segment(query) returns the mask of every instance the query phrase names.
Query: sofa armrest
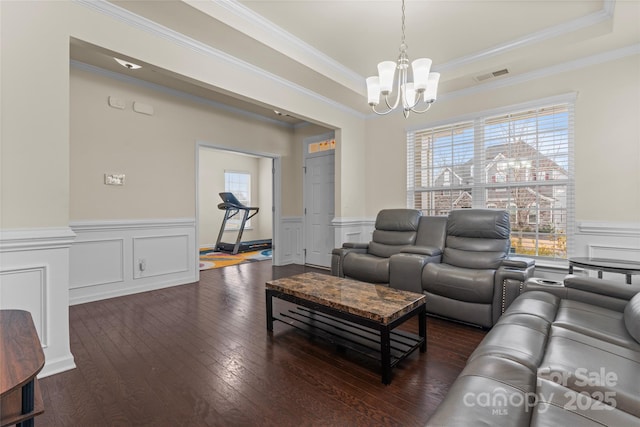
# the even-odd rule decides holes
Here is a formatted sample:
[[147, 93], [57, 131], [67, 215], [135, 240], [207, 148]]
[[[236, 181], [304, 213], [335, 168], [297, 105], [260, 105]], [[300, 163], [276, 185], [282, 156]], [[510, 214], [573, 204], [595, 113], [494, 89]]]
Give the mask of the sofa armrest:
[[636, 285], [630, 285], [613, 281], [588, 277], [577, 276], [571, 275], [567, 275], [564, 280], [564, 286], [569, 288], [620, 299], [629, 300], [640, 291], [640, 287]]
[[427, 256], [428, 257], [436, 257], [442, 255], [442, 248], [434, 246], [409, 246], [402, 249], [400, 253], [407, 253]]
[[513, 268], [524, 270], [528, 269], [530, 267], [535, 266], [535, 260], [530, 258], [518, 257], [510, 257], [503, 260], [501, 265], [504, 267]]
[[392, 288], [418, 293], [423, 293], [422, 282], [422, 271], [425, 265], [433, 262], [437, 263], [441, 262], [441, 252], [438, 251], [436, 255], [431, 256], [426, 254], [414, 253], [408, 253], [403, 250], [401, 253], [395, 254], [390, 257], [389, 270], [389, 286]]
[[535, 268], [535, 264], [534, 260], [526, 258], [506, 258], [496, 272], [494, 286], [494, 292], [492, 314], [494, 324], [519, 294], [523, 291], [525, 282], [534, 275]]
[[[342, 248], [335, 248], [332, 250], [331, 263], [331, 275], [339, 277], [344, 277], [343, 266], [344, 257], [350, 253], [366, 253], [368, 245], [366, 244], [357, 244], [345, 243]], [[353, 246], [347, 246], [345, 245], [355, 245]]]

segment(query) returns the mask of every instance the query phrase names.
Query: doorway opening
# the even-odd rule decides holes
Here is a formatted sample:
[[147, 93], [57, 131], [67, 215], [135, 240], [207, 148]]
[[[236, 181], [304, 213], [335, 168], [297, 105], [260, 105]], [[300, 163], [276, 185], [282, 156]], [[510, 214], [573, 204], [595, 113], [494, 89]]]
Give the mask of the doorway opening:
[[[202, 258], [212, 260], [217, 254], [226, 259], [237, 254], [226, 253], [217, 249], [217, 241], [235, 242], [241, 231], [242, 241], [272, 241], [275, 248], [276, 233], [275, 229], [277, 208], [275, 186], [275, 175], [279, 165], [279, 158], [270, 154], [240, 151], [201, 142], [198, 142], [196, 148], [196, 222], [198, 253], [207, 255]], [[259, 212], [244, 223], [241, 216], [225, 220], [227, 213], [220, 193], [233, 193], [237, 199], [247, 206], [259, 208]], [[271, 248], [256, 248], [256, 259], [272, 258], [272, 262], [277, 262], [275, 255]], [[213, 267], [205, 261], [200, 263], [198, 270]], [[226, 265], [227, 260], [216, 265]], [[239, 230], [243, 224], [245, 229]], [[246, 254], [242, 257], [247, 260]]]

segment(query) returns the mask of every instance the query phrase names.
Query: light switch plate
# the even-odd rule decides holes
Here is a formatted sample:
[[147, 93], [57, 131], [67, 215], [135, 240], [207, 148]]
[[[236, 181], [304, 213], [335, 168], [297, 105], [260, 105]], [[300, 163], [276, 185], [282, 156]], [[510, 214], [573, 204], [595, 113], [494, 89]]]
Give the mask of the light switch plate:
[[121, 186], [124, 185], [125, 181], [125, 174], [106, 174], [104, 175], [105, 181], [103, 182], [107, 185], [117, 185]]

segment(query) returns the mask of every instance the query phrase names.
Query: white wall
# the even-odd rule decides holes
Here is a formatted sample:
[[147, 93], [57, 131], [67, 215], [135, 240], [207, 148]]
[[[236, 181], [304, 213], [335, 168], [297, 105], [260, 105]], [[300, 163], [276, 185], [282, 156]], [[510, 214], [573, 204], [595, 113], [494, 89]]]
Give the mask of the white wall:
[[69, 343], [68, 301], [69, 247], [75, 236], [68, 227], [69, 211], [69, 52], [67, 5], [56, 2], [11, 2], [1, 1], [0, 6], [0, 151], [0, 309], [17, 308], [29, 310], [36, 323], [46, 360], [41, 376], [73, 368], [74, 364]]

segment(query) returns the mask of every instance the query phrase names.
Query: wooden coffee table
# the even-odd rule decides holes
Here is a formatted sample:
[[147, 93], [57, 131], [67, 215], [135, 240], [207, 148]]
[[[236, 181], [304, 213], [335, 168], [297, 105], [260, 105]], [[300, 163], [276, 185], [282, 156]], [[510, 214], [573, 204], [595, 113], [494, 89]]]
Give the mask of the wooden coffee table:
[[[382, 383], [389, 384], [391, 380], [391, 369], [419, 347], [421, 353], [426, 351], [426, 296], [419, 294], [319, 273], [305, 273], [285, 278], [267, 281], [266, 288], [267, 331], [273, 331], [273, 321], [277, 320], [329, 340], [339, 345], [379, 359], [382, 367]], [[393, 330], [398, 326], [410, 318], [417, 315], [419, 322], [419, 335]], [[299, 307], [274, 315], [272, 297], [295, 303]]]

